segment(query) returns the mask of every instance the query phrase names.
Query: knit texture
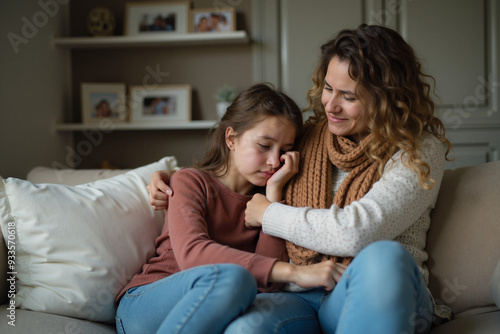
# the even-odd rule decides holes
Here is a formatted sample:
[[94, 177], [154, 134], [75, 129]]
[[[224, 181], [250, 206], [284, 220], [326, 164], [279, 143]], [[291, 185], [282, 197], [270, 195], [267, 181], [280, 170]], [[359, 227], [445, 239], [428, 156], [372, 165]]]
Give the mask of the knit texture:
[[[380, 178], [378, 170], [379, 163], [369, 159], [366, 153], [368, 144], [373, 140], [371, 134], [364, 138], [359, 145], [345, 137], [333, 135], [329, 130], [327, 118], [317, 124], [307, 127], [302, 143], [299, 148], [301, 155], [299, 172], [289, 185], [286, 192], [286, 203], [296, 207], [328, 208], [333, 204], [342, 208], [362, 198]], [[331, 259], [337, 262], [348, 264], [352, 261], [352, 257], [340, 257], [324, 254], [299, 246], [287, 241], [287, 249], [291, 262], [300, 265], [308, 265]], [[349, 173], [332, 199], [331, 189], [332, 185], [332, 171], [333, 165]], [[379, 147], [376, 151], [377, 156], [383, 160], [381, 162], [384, 166], [395, 150], [388, 142]]]

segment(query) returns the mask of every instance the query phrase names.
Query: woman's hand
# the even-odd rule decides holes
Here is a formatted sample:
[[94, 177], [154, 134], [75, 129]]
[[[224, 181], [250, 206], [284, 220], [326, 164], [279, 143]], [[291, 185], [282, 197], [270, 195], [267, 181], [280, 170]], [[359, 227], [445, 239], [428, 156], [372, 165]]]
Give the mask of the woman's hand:
[[272, 202], [281, 201], [282, 197], [282, 192], [283, 188], [288, 181], [298, 172], [299, 168], [299, 164], [300, 156], [299, 152], [295, 151], [288, 151], [283, 154], [280, 158], [282, 165], [268, 180], [266, 186], [266, 196], [268, 200]]
[[313, 265], [301, 266], [283, 262], [276, 262], [272, 269], [268, 280], [272, 282], [294, 283], [303, 288], [316, 288], [321, 287], [328, 291], [332, 291], [346, 269], [346, 265], [336, 263], [332, 260], [324, 261]]
[[168, 204], [168, 196], [173, 195], [173, 191], [167, 184], [171, 175], [176, 171], [174, 170], [161, 170], [153, 173], [149, 183], [146, 188], [149, 194], [149, 201], [154, 210], [163, 210], [167, 208]]
[[255, 194], [251, 200], [247, 202], [247, 206], [245, 212], [245, 226], [249, 228], [262, 227], [262, 221], [264, 213], [271, 203], [264, 195], [260, 194]]

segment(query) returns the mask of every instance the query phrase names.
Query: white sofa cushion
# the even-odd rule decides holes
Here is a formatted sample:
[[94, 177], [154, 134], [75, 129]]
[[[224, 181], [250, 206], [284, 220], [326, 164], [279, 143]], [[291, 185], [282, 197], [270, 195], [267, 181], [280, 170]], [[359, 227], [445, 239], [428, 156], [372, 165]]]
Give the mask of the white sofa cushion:
[[116, 295], [128, 281], [155, 252], [154, 240], [159, 235], [163, 221], [163, 213], [153, 211], [149, 203], [146, 187], [153, 172], [160, 169], [172, 169], [178, 166], [174, 157], [166, 157], [159, 161], [111, 178], [75, 186], [51, 184], [36, 184], [16, 178], [0, 179], [0, 226], [11, 260], [8, 277], [16, 277], [17, 293], [13, 297], [16, 307], [97, 321], [114, 322], [114, 299]]

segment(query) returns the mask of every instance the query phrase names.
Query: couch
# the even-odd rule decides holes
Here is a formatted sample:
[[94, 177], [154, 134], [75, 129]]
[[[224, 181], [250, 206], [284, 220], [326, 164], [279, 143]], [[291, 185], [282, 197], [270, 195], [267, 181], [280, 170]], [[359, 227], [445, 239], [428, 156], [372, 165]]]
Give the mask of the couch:
[[[28, 175], [26, 180], [10, 178], [0, 180], [0, 221], [4, 244], [0, 240], [0, 333], [74, 334], [79, 333], [115, 333], [113, 297], [154, 251], [154, 239], [160, 232], [164, 213], [154, 211], [150, 208], [145, 187], [152, 172], [159, 169], [172, 169], [177, 167], [176, 157], [166, 157], [158, 161], [132, 170], [57, 170], [46, 167], [36, 167]], [[445, 171], [436, 207], [432, 213], [432, 223], [428, 235], [428, 265], [430, 272], [429, 287], [437, 303], [446, 305], [454, 311], [452, 319], [432, 328], [431, 334], [500, 333], [500, 192], [500, 161], [481, 165]]]

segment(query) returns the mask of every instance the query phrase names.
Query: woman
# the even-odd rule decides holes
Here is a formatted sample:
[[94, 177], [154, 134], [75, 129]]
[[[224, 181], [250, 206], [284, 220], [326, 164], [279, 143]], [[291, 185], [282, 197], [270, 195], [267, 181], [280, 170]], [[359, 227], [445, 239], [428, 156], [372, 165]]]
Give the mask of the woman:
[[290, 98], [266, 85], [257, 84], [244, 91], [237, 97], [213, 132], [205, 158], [196, 168], [181, 169], [171, 178], [170, 183], [176, 194], [171, 199], [162, 233], [156, 240], [156, 254], [117, 296], [117, 330], [121, 333], [221, 333], [229, 322], [244, 311], [254, 300], [258, 287], [263, 291], [271, 291], [277, 288], [276, 283], [295, 283], [305, 288], [318, 286], [330, 290], [345, 268], [331, 261], [304, 267], [289, 263], [285, 246], [282, 240], [260, 234], [260, 229], [246, 229], [244, 225], [244, 210], [252, 194], [265, 188], [267, 199], [280, 202], [284, 184], [297, 172], [298, 152], [292, 151], [296, 138], [302, 131], [302, 117], [299, 109]]
[[[443, 124], [434, 115], [434, 104], [431, 98], [430, 76], [424, 74], [413, 50], [398, 33], [386, 27], [362, 25], [354, 30], [343, 30], [332, 40], [321, 47], [321, 57], [313, 77], [314, 86], [307, 95], [314, 115], [306, 124], [306, 131], [298, 148], [301, 154], [299, 172], [286, 188], [285, 203], [271, 203], [258, 194], [248, 203], [245, 218], [248, 227], [262, 226], [264, 233], [285, 239], [290, 259], [295, 264], [312, 264], [332, 259], [350, 264], [332, 292], [316, 289], [305, 290], [292, 284], [286, 285], [279, 304], [274, 301], [277, 295], [260, 294], [250, 309], [228, 326], [226, 333], [241, 331], [258, 332], [271, 329], [276, 332], [293, 333], [298, 326], [309, 326], [318, 321], [324, 333], [424, 333], [428, 331], [434, 315], [449, 318], [449, 309], [435, 305], [427, 288], [428, 272], [424, 263], [427, 259], [426, 235], [430, 222], [430, 212], [435, 204], [444, 169], [445, 158], [450, 149], [450, 142], [445, 138]], [[152, 204], [162, 205], [166, 195], [152, 192]], [[150, 184], [165, 190], [159, 173], [154, 175]], [[264, 317], [260, 310], [264, 304], [273, 305], [273, 312]], [[256, 327], [249, 319], [261, 314], [262, 320]]]

